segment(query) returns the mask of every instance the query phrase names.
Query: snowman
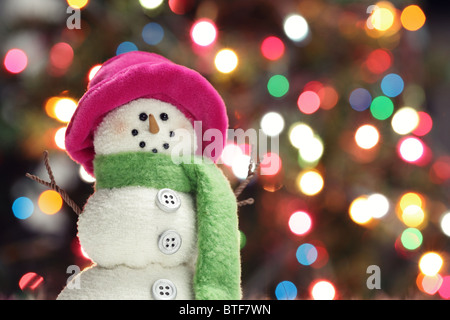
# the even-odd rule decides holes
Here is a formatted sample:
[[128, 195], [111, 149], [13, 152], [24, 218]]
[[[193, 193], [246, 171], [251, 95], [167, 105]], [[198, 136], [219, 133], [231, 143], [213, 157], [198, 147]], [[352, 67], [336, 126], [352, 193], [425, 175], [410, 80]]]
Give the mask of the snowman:
[[[58, 299], [137, 299], [141, 300], [202, 299], [241, 299], [239, 236], [236, 199], [227, 180], [219, 168], [214, 164], [215, 156], [202, 154], [206, 148], [201, 135], [208, 129], [220, 130], [223, 145], [228, 122], [225, 106], [218, 93], [205, 78], [195, 71], [176, 64], [154, 53], [132, 52], [116, 56], [105, 63], [90, 83], [66, 131], [66, 149], [70, 157], [96, 178], [95, 190], [86, 203], [77, 223], [80, 244], [94, 264], [81, 272], [59, 294]], [[201, 121], [201, 132], [194, 131], [193, 121]], [[185, 161], [173, 161], [181, 155]]]

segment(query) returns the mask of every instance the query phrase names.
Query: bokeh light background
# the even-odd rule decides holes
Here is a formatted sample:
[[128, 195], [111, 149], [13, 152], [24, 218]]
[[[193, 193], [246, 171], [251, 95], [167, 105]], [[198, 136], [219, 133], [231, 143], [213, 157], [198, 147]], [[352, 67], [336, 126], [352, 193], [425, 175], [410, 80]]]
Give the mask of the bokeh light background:
[[[107, 1], [95, 0], [3, 0], [0, 4], [0, 161], [2, 182], [0, 196], [0, 299], [54, 299], [72, 274], [68, 269], [71, 264], [83, 268], [92, 264], [76, 240], [76, 216], [57, 194], [24, 177], [27, 171], [47, 180], [41, 152], [48, 150], [56, 181], [81, 207], [92, 192], [95, 180], [68, 158], [64, 150], [65, 128], [88, 84], [105, 60], [128, 51], [140, 50], [158, 53], [200, 72], [212, 82], [227, 103], [231, 128], [259, 130], [267, 140], [280, 142], [264, 151], [260, 176], [253, 180], [241, 197], [255, 197], [255, 204], [240, 208], [243, 292], [246, 299], [450, 299], [450, 151], [448, 102], [450, 98], [450, 26], [447, 16], [449, 8], [444, 2], [407, 1], [297, 0], [268, 1], [154, 0]], [[228, 141], [221, 158], [221, 167], [235, 187], [246, 177], [252, 145]], [[380, 271], [380, 290], [367, 287], [370, 266], [378, 266]], [[79, 9], [79, 28], [69, 29], [76, 12], [72, 8]]]

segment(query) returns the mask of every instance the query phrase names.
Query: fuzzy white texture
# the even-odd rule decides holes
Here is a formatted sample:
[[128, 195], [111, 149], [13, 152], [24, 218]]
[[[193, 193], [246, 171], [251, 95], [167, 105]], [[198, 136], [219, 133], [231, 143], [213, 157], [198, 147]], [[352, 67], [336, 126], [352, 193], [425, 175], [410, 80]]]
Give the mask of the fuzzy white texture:
[[[94, 193], [88, 200], [83, 211], [78, 220], [78, 236], [81, 246], [90, 258], [97, 264], [103, 267], [112, 268], [119, 265], [123, 265], [133, 268], [144, 268], [151, 264], [159, 264], [164, 267], [172, 267], [182, 264], [194, 265], [197, 256], [196, 218], [194, 198], [190, 194], [178, 192], [181, 202], [180, 208], [174, 212], [169, 213], [162, 210], [156, 205], [157, 189], [141, 187], [123, 187], [125, 188], [101, 189]], [[181, 246], [176, 253], [168, 255], [161, 252], [158, 246], [159, 236], [167, 230], [175, 230], [181, 237]]]
[[[159, 153], [169, 154], [175, 151], [177, 156], [180, 155], [193, 154], [197, 148], [196, 137], [193, 126], [188, 118], [179, 110], [171, 104], [159, 100], [142, 98], [130, 102], [108, 113], [97, 128], [94, 137], [94, 148], [96, 154], [111, 154], [130, 151], [153, 152], [155, 149]], [[153, 115], [159, 127], [159, 132], [155, 133], [151, 133], [149, 129], [149, 119], [141, 120], [139, 116], [143, 113], [148, 115]], [[160, 117], [163, 113], [167, 114], [168, 119], [164, 120]], [[137, 131], [137, 135], [133, 135], [133, 130]], [[166, 144], [169, 146], [167, 149], [163, 146]], [[141, 146], [141, 142], [145, 143], [144, 147]]]
[[157, 264], [152, 264], [145, 268], [137, 269], [121, 266], [111, 269], [103, 268], [99, 266], [93, 266], [86, 269], [81, 272], [72, 279], [69, 285], [64, 288], [57, 298], [59, 300], [153, 300], [152, 287], [155, 282], [160, 279], [168, 279], [175, 284], [177, 292], [176, 300], [189, 300], [193, 299], [192, 281], [193, 275], [192, 269], [188, 266], [182, 265], [170, 268], [161, 266]]

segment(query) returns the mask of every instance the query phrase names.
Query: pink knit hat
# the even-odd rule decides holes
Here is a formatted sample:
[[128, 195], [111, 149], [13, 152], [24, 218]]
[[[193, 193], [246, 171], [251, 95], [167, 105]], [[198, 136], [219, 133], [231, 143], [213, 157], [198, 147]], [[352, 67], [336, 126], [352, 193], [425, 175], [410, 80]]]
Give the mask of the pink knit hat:
[[[213, 128], [221, 130], [223, 139], [222, 147], [225, 143], [228, 121], [225, 104], [219, 94], [207, 80], [196, 71], [174, 63], [163, 57], [153, 53], [136, 51], [118, 55], [104, 63], [102, 67], [91, 81], [86, 92], [79, 102], [78, 106], [67, 128], [65, 140], [66, 151], [73, 160], [83, 165], [87, 172], [93, 175], [93, 161], [95, 154], [93, 143], [94, 132], [108, 112], [129, 102], [141, 98], [153, 98], [175, 105], [190, 121], [202, 121], [202, 135], [207, 130]], [[202, 137], [198, 137], [199, 147], [196, 152], [202, 154], [205, 146], [202, 141]], [[217, 154], [212, 157], [215, 161], [221, 154]]]

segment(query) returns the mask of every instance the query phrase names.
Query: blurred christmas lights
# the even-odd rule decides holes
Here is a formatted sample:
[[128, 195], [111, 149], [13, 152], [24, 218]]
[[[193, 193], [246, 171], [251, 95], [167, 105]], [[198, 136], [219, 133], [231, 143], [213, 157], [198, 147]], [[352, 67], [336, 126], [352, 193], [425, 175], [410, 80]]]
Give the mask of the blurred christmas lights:
[[103, 65], [99, 64], [94, 66], [90, 69], [90, 70], [88, 74], [88, 81], [91, 81], [95, 76], [102, 66]]
[[357, 111], [363, 111], [369, 108], [372, 102], [372, 97], [370, 93], [367, 89], [362, 88], [358, 88], [353, 90], [350, 94], [349, 98], [349, 102], [352, 108]]
[[284, 118], [279, 113], [275, 112], [268, 112], [261, 118], [260, 127], [261, 125], [261, 130], [268, 136], [277, 136], [283, 131], [285, 124]]
[[420, 247], [423, 241], [423, 236], [419, 229], [413, 228], [407, 228], [402, 232], [401, 237], [401, 242], [404, 247], [408, 250], [415, 250]]
[[384, 94], [389, 97], [395, 97], [401, 94], [404, 88], [404, 84], [403, 79], [397, 74], [391, 73], [384, 76], [381, 82], [381, 88]]
[[152, 45], [157, 45], [163, 40], [164, 36], [164, 30], [161, 25], [155, 22], [150, 22], [143, 27], [142, 32], [141, 34], [143, 39], [147, 44]]
[[237, 68], [239, 60], [237, 55], [233, 50], [229, 49], [222, 49], [216, 54], [214, 62], [216, 68], [219, 72], [227, 74], [232, 72]]
[[301, 148], [302, 145], [304, 145], [304, 142], [309, 140], [313, 138], [314, 136], [314, 132], [310, 126], [304, 123], [298, 122], [293, 124], [292, 124], [289, 130], [289, 139], [291, 144], [296, 148]]
[[126, 41], [119, 44], [116, 50], [116, 55], [118, 55], [129, 52], [136, 51], [138, 50], [138, 48], [135, 43], [128, 41]]
[[312, 298], [315, 300], [332, 300], [334, 299], [336, 294], [336, 290], [333, 284], [330, 282], [326, 280], [320, 280], [311, 285], [310, 293]]
[[198, 20], [192, 25], [190, 33], [192, 41], [196, 44], [200, 46], [208, 46], [212, 44], [216, 41], [217, 35], [217, 29], [213, 21], [208, 19], [204, 18], [199, 20]]
[[404, 161], [412, 163], [418, 162], [424, 155], [425, 149], [424, 143], [419, 139], [415, 137], [407, 137], [400, 140], [397, 147], [399, 155]]
[[391, 116], [394, 110], [394, 105], [392, 101], [392, 100], [385, 96], [379, 96], [375, 98], [374, 98], [370, 106], [370, 111], [373, 117], [378, 120], [385, 120]]
[[26, 53], [22, 50], [18, 49], [10, 49], [6, 54], [4, 60], [4, 65], [7, 71], [13, 74], [18, 74], [24, 71], [26, 68], [28, 64], [28, 57]]
[[420, 258], [419, 262], [419, 266], [420, 270], [424, 275], [429, 276], [435, 276], [441, 269], [443, 265], [443, 260], [441, 256], [437, 253], [435, 252], [428, 252], [424, 254]]
[[165, 0], [139, 0], [141, 6], [146, 9], [155, 9], [159, 7], [164, 1]]
[[34, 205], [32, 201], [27, 197], [20, 197], [13, 201], [12, 209], [13, 213], [16, 218], [21, 219], [23, 220], [28, 218], [33, 214], [34, 210]]
[[38, 202], [38, 206], [41, 211], [46, 214], [51, 215], [52, 215], [58, 212], [62, 207], [63, 201], [59, 193], [53, 190], [47, 190], [43, 192], [39, 195]]
[[305, 114], [312, 114], [318, 110], [320, 106], [320, 98], [318, 94], [316, 92], [312, 91], [303, 91], [299, 96], [297, 102], [298, 107], [301, 112]]
[[421, 111], [420, 110], [417, 114], [419, 119], [416, 128], [411, 132], [415, 135], [420, 136], [424, 136], [430, 132], [433, 126], [433, 121], [431, 117], [428, 113]]
[[297, 42], [301, 42], [308, 38], [309, 32], [309, 27], [307, 22], [304, 17], [298, 14], [291, 14], [286, 17], [283, 24], [284, 32], [292, 41]]
[[315, 246], [309, 243], [305, 243], [301, 245], [297, 249], [296, 253], [296, 257], [299, 263], [303, 265], [308, 266], [312, 264], [316, 261], [318, 256], [318, 252]]
[[421, 28], [422, 28], [425, 23], [426, 19], [426, 17], [424, 13], [420, 7], [416, 5], [410, 5], [406, 7], [402, 10], [401, 17], [400, 17], [402, 25], [406, 30], [412, 31], [416, 31]]
[[55, 131], [54, 140], [55, 142], [57, 147], [62, 150], [65, 150], [65, 139], [66, 127], [61, 127]]
[[366, 66], [367, 66], [368, 70], [375, 74], [381, 74], [387, 70], [391, 67], [393, 61], [391, 53], [385, 49], [374, 49], [368, 56], [365, 62]]
[[275, 295], [278, 300], [294, 300], [297, 296], [297, 287], [290, 281], [281, 281], [277, 286], [275, 290]]
[[414, 109], [410, 107], [402, 107], [395, 113], [392, 119], [391, 124], [394, 131], [398, 134], [403, 135], [408, 134], [415, 130], [419, 124], [420, 119], [418, 112]]
[[443, 214], [440, 221], [440, 226], [444, 234], [450, 237], [450, 212], [446, 212], [448, 213]]
[[356, 130], [354, 138], [355, 138], [356, 143], [360, 148], [365, 149], [370, 149], [374, 147], [378, 144], [380, 137], [380, 135], [378, 129], [372, 125], [370, 125], [366, 124], [361, 126]]
[[19, 286], [22, 291], [29, 290], [33, 291], [37, 289], [43, 282], [44, 281], [43, 277], [33, 272], [28, 272], [21, 277], [19, 281]]
[[61, 122], [66, 123], [68, 123], [72, 117], [77, 107], [77, 102], [74, 100], [70, 98], [60, 98], [62, 99], [58, 99], [54, 105], [54, 111], [55, 118]]
[[283, 55], [285, 50], [285, 46], [283, 42], [280, 38], [274, 36], [270, 36], [266, 38], [262, 41], [261, 48], [260, 48], [263, 56], [267, 59], [272, 61], [280, 59]]
[[51, 48], [50, 53], [50, 59], [51, 65], [55, 68], [59, 70], [65, 70], [70, 67], [73, 61], [74, 56], [74, 52], [72, 47], [67, 43], [63, 42], [61, 42], [56, 44]]
[[285, 95], [289, 90], [289, 82], [287, 78], [285, 76], [281, 75], [274, 75], [272, 76], [271, 76], [267, 84], [267, 88], [270, 95], [274, 97], [279, 98]]
[[324, 182], [323, 178], [320, 173], [314, 170], [307, 170], [300, 173], [297, 179], [297, 181], [300, 191], [304, 194], [308, 196], [314, 196], [323, 190]]
[[291, 231], [293, 233], [297, 235], [304, 235], [309, 232], [312, 226], [312, 222], [311, 218], [309, 214], [303, 211], [299, 211], [295, 212], [290, 216], [288, 224]]
[[82, 180], [87, 183], [93, 183], [97, 180], [87, 172], [84, 167], [80, 165], [79, 171], [79, 175]]
[[89, 0], [67, 0], [68, 5], [75, 9], [83, 9], [88, 4]]

